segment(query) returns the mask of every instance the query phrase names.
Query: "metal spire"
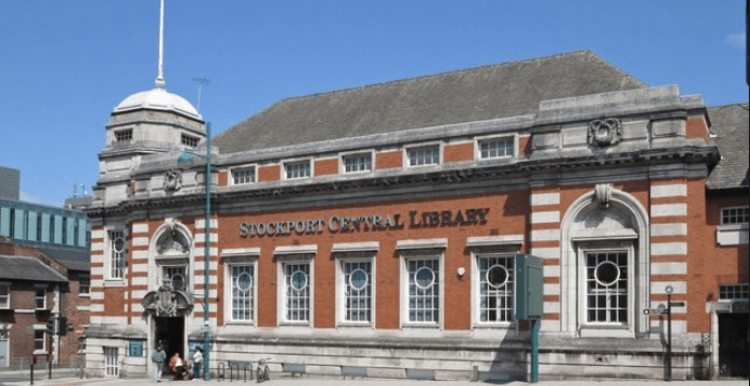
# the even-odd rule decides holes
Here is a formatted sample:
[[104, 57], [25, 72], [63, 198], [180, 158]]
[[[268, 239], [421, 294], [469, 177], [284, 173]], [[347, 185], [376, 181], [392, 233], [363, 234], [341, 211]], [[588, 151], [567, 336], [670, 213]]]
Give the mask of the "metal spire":
[[163, 52], [164, 30], [164, 0], [160, 0], [160, 16], [159, 39], [159, 47], [158, 70], [158, 75], [156, 79], [155, 84], [157, 88], [164, 89], [165, 83], [163, 76]]

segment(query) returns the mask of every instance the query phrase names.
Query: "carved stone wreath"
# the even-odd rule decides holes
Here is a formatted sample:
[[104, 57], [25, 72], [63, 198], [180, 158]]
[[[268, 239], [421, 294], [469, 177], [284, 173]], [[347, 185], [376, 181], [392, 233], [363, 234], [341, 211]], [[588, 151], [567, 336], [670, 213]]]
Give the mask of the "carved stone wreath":
[[614, 145], [618, 143], [620, 139], [620, 123], [618, 119], [612, 118], [607, 118], [603, 119], [599, 119], [589, 122], [589, 131], [588, 140], [589, 144], [595, 144], [600, 147]]
[[171, 170], [165, 173], [163, 187], [165, 191], [177, 191], [181, 189], [182, 179], [182, 172], [175, 170]]

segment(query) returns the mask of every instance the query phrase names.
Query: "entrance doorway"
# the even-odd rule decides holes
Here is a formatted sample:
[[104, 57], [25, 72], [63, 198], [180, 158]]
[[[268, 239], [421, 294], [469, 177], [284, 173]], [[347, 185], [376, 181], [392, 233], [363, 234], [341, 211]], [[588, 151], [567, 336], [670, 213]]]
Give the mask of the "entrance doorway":
[[154, 341], [156, 346], [161, 344], [167, 356], [163, 370], [165, 374], [171, 374], [168, 365], [171, 358], [175, 352], [179, 352], [184, 361], [185, 357], [184, 349], [185, 345], [184, 324], [184, 317], [154, 317], [155, 330], [154, 333]]
[[737, 377], [748, 378], [748, 362], [750, 361], [749, 322], [748, 313], [727, 313], [718, 315], [719, 323], [719, 368], [720, 376], [736, 378]]

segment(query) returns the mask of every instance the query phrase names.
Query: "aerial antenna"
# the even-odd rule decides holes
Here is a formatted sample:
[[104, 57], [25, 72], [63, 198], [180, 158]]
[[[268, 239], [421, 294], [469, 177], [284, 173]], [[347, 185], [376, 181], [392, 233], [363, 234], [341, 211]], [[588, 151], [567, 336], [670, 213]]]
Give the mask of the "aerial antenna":
[[164, 30], [164, 0], [160, 0], [160, 15], [159, 38], [159, 44], [158, 67], [158, 75], [156, 79], [155, 84], [157, 88], [164, 89], [165, 83], [163, 76], [163, 52]]
[[205, 77], [201, 78], [193, 78], [193, 80], [198, 82], [199, 84], [198, 97], [197, 109], [199, 112], [201, 108], [202, 94], [202, 89], [204, 84], [207, 85], [211, 82], [210, 81], [209, 79]]

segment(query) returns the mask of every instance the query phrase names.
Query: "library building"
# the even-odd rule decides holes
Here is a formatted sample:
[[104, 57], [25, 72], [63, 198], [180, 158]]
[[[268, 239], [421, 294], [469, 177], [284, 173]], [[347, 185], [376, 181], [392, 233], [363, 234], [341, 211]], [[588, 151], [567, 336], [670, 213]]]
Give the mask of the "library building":
[[748, 376], [748, 104], [707, 107], [701, 95], [682, 95], [677, 85], [649, 86], [588, 50], [284, 99], [212, 137], [208, 121], [186, 99], [168, 92], [160, 75], [153, 89], [129, 95], [111, 112], [88, 216], [91, 224], [91, 322], [85, 331], [87, 370], [91, 376], [148, 378], [153, 371], [150, 354], [158, 345], [187, 359], [197, 347], [204, 348], [209, 377], [229, 379], [230, 371], [266, 358], [272, 374], [444, 380], [527, 380], [531, 364], [530, 323], [517, 319], [515, 253], [531, 254], [543, 260], [543, 315], [539, 323], [538, 366], [540, 379], [628, 378], [685, 380]]

